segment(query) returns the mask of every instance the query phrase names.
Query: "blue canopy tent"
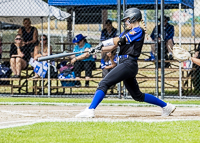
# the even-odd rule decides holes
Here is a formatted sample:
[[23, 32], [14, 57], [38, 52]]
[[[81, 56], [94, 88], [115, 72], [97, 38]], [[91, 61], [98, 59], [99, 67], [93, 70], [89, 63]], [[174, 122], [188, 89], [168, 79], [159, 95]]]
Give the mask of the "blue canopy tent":
[[[77, 8], [86, 7], [96, 6], [100, 8], [107, 9], [112, 8], [110, 9], [116, 8], [117, 4], [117, 0], [81, 0], [83, 1], [77, 0], [48, 0], [49, 5], [59, 6], [64, 7], [69, 7], [69, 6]], [[194, 0], [165, 0], [165, 8], [174, 9], [175, 9], [179, 8], [179, 4], [181, 4], [181, 8], [185, 8], [183, 9], [190, 8], [194, 8]], [[126, 0], [126, 3], [127, 7], [137, 7], [141, 9], [154, 9], [155, 1], [156, 0]], [[159, 5], [161, 1], [162, 0], [158, 0]], [[121, 1], [121, 4], [123, 4], [123, 1]]]
[[[79, 16], [76, 14], [81, 14], [86, 13], [86, 15], [90, 18], [86, 18], [82, 20], [78, 21], [74, 19], [74, 23], [80, 23], [78, 24], [89, 23], [93, 23], [90, 21], [88, 20], [92, 19], [89, 17], [92, 16], [96, 18], [92, 21], [96, 23], [102, 23], [101, 19], [102, 18], [97, 16], [101, 15], [101, 10], [104, 9], [117, 9], [117, 0], [72, 0], [48, 0], [48, 4], [50, 5], [62, 7], [72, 8], [75, 12], [77, 17]], [[165, 0], [164, 7], [166, 9], [179, 9], [181, 12], [181, 9], [192, 9], [193, 11], [193, 17], [192, 26], [193, 24], [192, 36], [195, 36], [194, 31], [194, 0]], [[126, 0], [126, 6], [127, 8], [132, 7], [136, 7], [140, 9], [155, 9], [156, 0]], [[161, 0], [158, 0], [158, 7], [160, 10], [160, 6]], [[121, 0], [121, 5], [123, 5], [123, 0]], [[93, 11], [91, 12], [90, 10], [92, 9]], [[180, 24], [179, 24], [180, 26], [182, 25]]]

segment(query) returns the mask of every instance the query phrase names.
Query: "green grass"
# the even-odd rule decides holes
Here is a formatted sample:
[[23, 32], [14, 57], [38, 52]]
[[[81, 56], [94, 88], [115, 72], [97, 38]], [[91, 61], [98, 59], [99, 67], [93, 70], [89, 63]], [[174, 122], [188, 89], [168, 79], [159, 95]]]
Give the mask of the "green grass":
[[[80, 98], [82, 99], [70, 98], [20, 98], [20, 97], [18, 98], [14, 97], [16, 98], [8, 97], [2, 97], [4, 98], [0, 98], [0, 102], [43, 102], [60, 103], [90, 103], [92, 100], [92, 98], [87, 99], [86, 97], [86, 99]], [[125, 99], [105, 99], [101, 102], [104, 103], [117, 103], [121, 104], [126, 103], [140, 103], [142, 102], [133, 101], [135, 100]], [[200, 105], [200, 100], [173, 100], [167, 101], [166, 99], [166, 102], [169, 102], [175, 104], [191, 104]]]
[[134, 122], [83, 122], [57, 122], [39, 123], [32, 125], [25, 126], [5, 129], [0, 129], [0, 142], [7, 143], [25, 143], [23, 142], [30, 143], [34, 142], [41, 143], [39, 142], [52, 143], [67, 143], [65, 142], [72, 143], [81, 143], [79, 142], [86, 143], [131, 143], [135, 142], [140, 143], [156, 143], [154, 142], [161, 143], [198, 143], [200, 139], [199, 133], [200, 127], [200, 121], [178, 121], [176, 122], [162, 122], [156, 123]]

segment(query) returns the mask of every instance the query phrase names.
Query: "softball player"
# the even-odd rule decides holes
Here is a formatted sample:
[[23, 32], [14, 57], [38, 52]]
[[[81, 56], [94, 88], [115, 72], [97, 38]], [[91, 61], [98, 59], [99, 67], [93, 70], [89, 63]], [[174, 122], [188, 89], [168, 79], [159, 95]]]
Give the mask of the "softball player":
[[128, 29], [121, 33], [119, 37], [109, 39], [104, 41], [94, 48], [89, 49], [89, 53], [92, 54], [98, 52], [102, 50], [105, 51], [111, 51], [115, 49], [119, 46], [120, 47], [119, 58], [119, 62], [120, 64], [115, 67], [112, 71], [108, 73], [106, 77], [100, 82], [98, 87], [93, 98], [93, 100], [90, 106], [86, 108], [83, 112], [79, 113], [76, 117], [91, 118], [95, 116], [94, 111], [98, 105], [103, 99], [109, 87], [121, 81], [123, 81], [127, 89], [131, 95], [134, 100], [141, 102], [145, 102], [159, 106], [163, 109], [162, 116], [168, 116], [175, 110], [175, 106], [169, 103], [166, 103], [163, 101], [150, 94], [142, 93], [139, 88], [136, 78], [138, 71], [138, 65], [137, 60], [141, 53], [142, 48], [144, 41], [145, 35], [145, 31], [140, 27], [139, 23], [142, 19], [142, 15], [139, 9], [135, 8], [129, 8], [124, 12], [124, 16], [122, 20], [125, 24]]

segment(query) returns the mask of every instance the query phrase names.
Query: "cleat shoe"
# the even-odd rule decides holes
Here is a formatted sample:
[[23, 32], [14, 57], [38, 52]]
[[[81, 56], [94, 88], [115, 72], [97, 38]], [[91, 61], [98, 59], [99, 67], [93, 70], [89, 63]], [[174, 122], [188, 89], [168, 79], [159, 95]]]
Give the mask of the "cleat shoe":
[[88, 106], [85, 110], [75, 116], [77, 118], [94, 118], [95, 116], [94, 110], [96, 109], [89, 109]]
[[166, 103], [168, 104], [164, 107], [163, 108], [162, 116], [165, 117], [163, 116], [168, 116], [175, 111], [176, 107], [173, 105], [169, 103]]

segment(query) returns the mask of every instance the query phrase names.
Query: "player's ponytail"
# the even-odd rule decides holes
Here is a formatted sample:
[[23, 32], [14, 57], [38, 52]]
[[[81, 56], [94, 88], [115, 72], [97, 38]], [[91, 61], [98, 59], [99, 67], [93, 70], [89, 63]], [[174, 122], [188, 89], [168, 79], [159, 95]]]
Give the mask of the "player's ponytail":
[[146, 34], [147, 34], [146, 30], [146, 26], [144, 21], [143, 20], [142, 18], [140, 22], [140, 27], [144, 29], [145, 33]]
[[142, 18], [140, 22], [140, 26], [143, 30], [144, 29], [146, 37], [148, 40], [148, 36], [146, 27], [145, 23], [143, 19]]

